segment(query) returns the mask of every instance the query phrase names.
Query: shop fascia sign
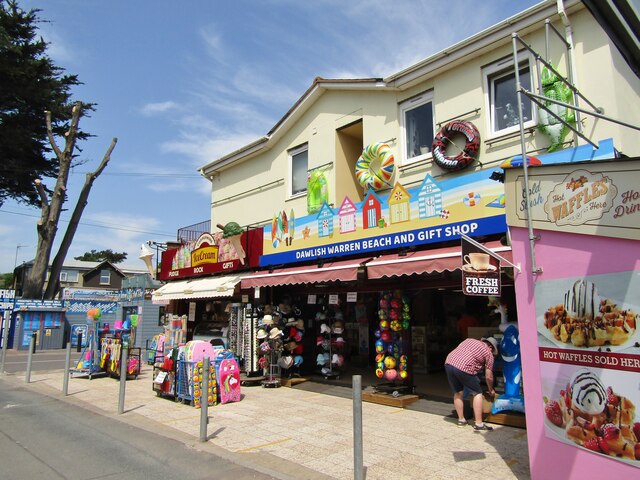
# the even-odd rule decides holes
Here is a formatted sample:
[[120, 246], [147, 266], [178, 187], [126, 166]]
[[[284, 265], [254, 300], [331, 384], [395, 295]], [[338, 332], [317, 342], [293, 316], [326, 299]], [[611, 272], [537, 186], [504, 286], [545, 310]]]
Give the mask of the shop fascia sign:
[[181, 247], [163, 252], [160, 279], [169, 280], [205, 274], [210, 274], [237, 270], [243, 265], [231, 240], [223, 237], [222, 233], [211, 234], [205, 232], [196, 241], [181, 246]]
[[[640, 160], [620, 160], [593, 162], [577, 165], [571, 164], [536, 167], [528, 172], [528, 197], [533, 228], [545, 230], [640, 240]], [[527, 227], [524, 177], [518, 172], [510, 172], [507, 176], [507, 199], [514, 198], [513, 202], [509, 201], [508, 220], [509, 225]]]
[[437, 179], [428, 174], [418, 186], [407, 189], [398, 181], [387, 195], [380, 195], [371, 190], [366, 193], [363, 201], [356, 203], [346, 196], [338, 208], [333, 208], [325, 203], [318, 213], [298, 218], [293, 210], [274, 213], [272, 224], [264, 228], [263, 243], [263, 254], [260, 258], [260, 265], [265, 266], [309, 261], [322, 258], [355, 255], [460, 239], [461, 235], [480, 236], [506, 232], [503, 184], [491, 179], [491, 170], [482, 170], [462, 176], [451, 178]]

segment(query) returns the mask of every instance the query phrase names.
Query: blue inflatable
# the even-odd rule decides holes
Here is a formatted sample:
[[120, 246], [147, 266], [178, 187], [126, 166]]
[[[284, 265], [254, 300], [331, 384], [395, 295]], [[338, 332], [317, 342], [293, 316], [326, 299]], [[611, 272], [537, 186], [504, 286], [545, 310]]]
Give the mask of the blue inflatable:
[[520, 393], [522, 378], [521, 355], [518, 329], [513, 325], [509, 325], [504, 332], [504, 335], [499, 345], [500, 355], [504, 364], [503, 371], [505, 386], [505, 393], [497, 397], [494, 402], [490, 413], [494, 414], [504, 411], [514, 411], [524, 413], [524, 396]]

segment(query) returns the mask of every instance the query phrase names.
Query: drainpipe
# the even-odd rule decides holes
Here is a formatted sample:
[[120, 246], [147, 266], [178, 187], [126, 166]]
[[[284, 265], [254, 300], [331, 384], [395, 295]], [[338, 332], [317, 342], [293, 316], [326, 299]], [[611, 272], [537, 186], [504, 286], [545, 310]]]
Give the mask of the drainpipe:
[[[576, 73], [577, 71], [575, 62], [574, 49], [573, 29], [565, 9], [563, 0], [557, 0], [557, 8], [558, 14], [565, 28], [565, 40], [568, 46], [567, 50], [568, 60], [568, 81], [577, 89], [578, 85], [577, 84]], [[582, 133], [582, 125], [579, 111], [575, 109], [576, 123], [576, 127], [578, 132]], [[579, 107], [579, 98], [574, 92], [573, 97], [574, 105]], [[577, 147], [579, 138], [575, 135], [574, 135]]]

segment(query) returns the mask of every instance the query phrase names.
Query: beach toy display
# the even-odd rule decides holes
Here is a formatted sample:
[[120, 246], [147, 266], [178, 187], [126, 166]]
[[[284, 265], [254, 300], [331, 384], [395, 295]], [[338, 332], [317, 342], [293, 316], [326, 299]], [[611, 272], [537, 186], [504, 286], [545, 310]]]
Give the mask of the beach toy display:
[[357, 161], [355, 167], [356, 178], [360, 185], [366, 189], [378, 190], [382, 188], [386, 185], [390, 185], [390, 182], [395, 170], [395, 160], [392, 152], [389, 146], [385, 143], [373, 143], [366, 147]]
[[[480, 145], [480, 135], [478, 130], [473, 123], [468, 121], [454, 120], [444, 125], [436, 135], [432, 145], [432, 152], [435, 163], [442, 169], [450, 171], [455, 171], [460, 170], [466, 167], [478, 158]], [[457, 145], [461, 151], [458, 155], [454, 157], [446, 155], [447, 148], [450, 144], [454, 144], [453, 137], [457, 134], [462, 134], [467, 138], [464, 147]]]
[[[374, 332], [377, 338], [375, 342], [376, 360], [376, 376], [389, 382], [403, 382], [409, 378], [408, 365], [408, 358], [404, 351], [404, 341], [410, 327], [410, 308], [408, 299], [403, 296], [400, 290], [392, 292], [387, 292], [382, 295], [378, 304], [379, 329]], [[390, 322], [388, 318], [394, 318]]]

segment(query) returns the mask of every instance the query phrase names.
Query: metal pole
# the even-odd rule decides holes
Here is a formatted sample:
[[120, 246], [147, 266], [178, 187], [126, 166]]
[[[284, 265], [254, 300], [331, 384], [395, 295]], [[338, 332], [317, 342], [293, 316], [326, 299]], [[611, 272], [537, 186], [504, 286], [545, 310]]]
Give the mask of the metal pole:
[[119, 393], [118, 414], [124, 413], [125, 389], [127, 373], [128, 347], [123, 344], [121, 344], [122, 349], [120, 367], [120, 384]]
[[35, 350], [35, 339], [36, 337], [34, 332], [31, 337], [28, 358], [27, 369], [25, 379], [26, 383], [30, 383], [31, 378], [32, 360], [33, 354]]
[[200, 394], [200, 405], [201, 409], [200, 422], [200, 431], [199, 442], [207, 442], [208, 412], [208, 396], [210, 377], [211, 377], [210, 370], [210, 358], [206, 355], [203, 360], [202, 388]]
[[364, 480], [363, 455], [362, 421], [362, 386], [361, 375], [354, 375], [352, 378], [353, 404], [353, 427], [354, 449], [354, 480]]
[[78, 331], [77, 336], [77, 341], [76, 352], [81, 352], [82, 346], [82, 338], [83, 336], [81, 331]]
[[68, 396], [68, 385], [70, 366], [71, 348], [71, 344], [70, 340], [67, 344], [66, 348], [65, 367], [63, 381], [63, 395]]
[[12, 311], [10, 310], [4, 312], [3, 318], [2, 342], [2, 350], [0, 362], [0, 374], [4, 374], [5, 363], [6, 359], [6, 353], [8, 349], [8, 334], [10, 327], [10, 322]]

